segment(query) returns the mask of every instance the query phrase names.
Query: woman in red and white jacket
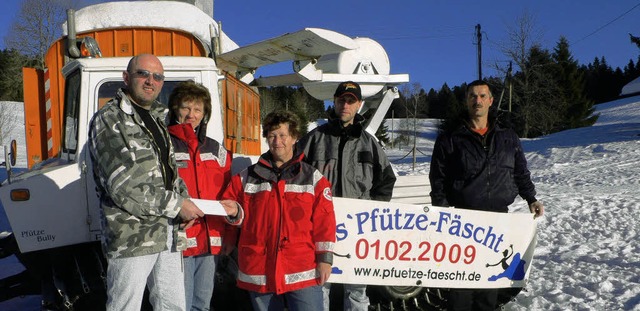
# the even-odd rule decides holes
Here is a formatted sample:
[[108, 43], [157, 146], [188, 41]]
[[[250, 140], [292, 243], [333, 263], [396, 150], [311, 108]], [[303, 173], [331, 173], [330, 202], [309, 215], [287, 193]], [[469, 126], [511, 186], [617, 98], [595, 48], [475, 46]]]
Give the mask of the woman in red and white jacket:
[[[200, 199], [219, 200], [231, 177], [231, 167], [232, 155], [217, 141], [206, 136], [206, 128], [211, 112], [211, 97], [207, 88], [192, 81], [180, 82], [172, 92], [169, 99], [169, 129], [175, 153], [179, 176], [185, 181], [190, 197]], [[223, 217], [206, 215], [195, 220], [191, 226], [187, 226], [187, 249], [183, 251], [186, 301], [187, 310], [209, 310], [214, 287], [214, 280], [217, 257], [223, 250], [230, 251], [236, 240], [237, 229], [226, 223]]]
[[233, 177], [229, 186], [225, 191], [222, 202], [231, 223], [242, 226], [238, 246], [239, 269], [237, 283], [239, 287], [249, 291], [254, 310], [284, 310], [285, 296], [288, 310], [302, 310], [306, 311], [321, 310], [323, 305], [322, 286], [331, 275], [332, 253], [336, 238], [336, 223], [332, 200], [330, 183], [320, 172], [307, 163], [302, 162], [303, 153], [295, 153], [294, 144], [300, 135], [298, 119], [289, 111], [269, 113], [263, 122], [263, 135], [267, 140], [270, 150], [261, 156], [258, 162]]

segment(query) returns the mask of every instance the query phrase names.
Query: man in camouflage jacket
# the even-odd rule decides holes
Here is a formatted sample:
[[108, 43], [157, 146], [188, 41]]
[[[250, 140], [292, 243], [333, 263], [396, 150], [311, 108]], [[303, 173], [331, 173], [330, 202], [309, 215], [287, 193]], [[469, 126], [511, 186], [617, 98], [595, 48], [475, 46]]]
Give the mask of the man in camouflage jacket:
[[167, 129], [164, 122], [167, 111], [166, 107], [156, 101], [164, 82], [163, 68], [158, 58], [147, 53], [133, 57], [123, 75], [126, 88], [119, 90], [115, 97], [94, 115], [90, 125], [89, 140], [89, 149], [93, 164], [93, 170], [101, 202], [103, 249], [108, 260], [107, 281], [107, 310], [140, 310], [145, 285], [149, 286], [151, 302], [156, 310], [185, 310], [185, 300], [183, 274], [181, 267], [181, 252], [186, 246], [186, 240], [179, 241], [178, 235], [180, 224], [187, 226], [203, 214], [188, 198], [188, 193], [185, 185], [176, 172], [176, 164]]

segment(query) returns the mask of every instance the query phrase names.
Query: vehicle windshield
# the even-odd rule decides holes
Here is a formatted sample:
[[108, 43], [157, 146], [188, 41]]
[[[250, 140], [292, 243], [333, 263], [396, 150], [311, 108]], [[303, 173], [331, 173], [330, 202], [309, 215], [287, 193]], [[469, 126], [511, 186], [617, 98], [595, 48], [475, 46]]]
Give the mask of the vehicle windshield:
[[[123, 81], [111, 81], [105, 83], [101, 85], [98, 91], [98, 97], [99, 105], [98, 109], [101, 108], [110, 100], [113, 98], [119, 88], [123, 88], [125, 86]], [[161, 92], [157, 100], [166, 106], [168, 106], [169, 96], [173, 90], [182, 80], [178, 81], [169, 81], [165, 81]]]
[[[62, 153], [70, 160], [75, 160], [78, 146], [78, 131], [80, 104], [80, 72], [67, 76], [65, 103], [64, 110], [64, 127]], [[100, 108], [115, 96], [118, 89], [125, 86], [122, 80], [115, 80], [106, 82], [99, 86], [98, 92], [98, 103]], [[158, 98], [159, 102], [168, 107], [169, 96], [172, 91], [182, 80], [177, 80], [173, 81], [165, 81], [161, 92]]]

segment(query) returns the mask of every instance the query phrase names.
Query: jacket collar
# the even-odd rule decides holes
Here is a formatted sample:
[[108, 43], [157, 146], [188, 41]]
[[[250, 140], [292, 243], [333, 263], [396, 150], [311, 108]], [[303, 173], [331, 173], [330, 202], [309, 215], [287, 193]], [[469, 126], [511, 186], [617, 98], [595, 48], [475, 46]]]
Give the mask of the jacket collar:
[[180, 124], [175, 121], [171, 121], [168, 128], [170, 133], [177, 138], [181, 140], [186, 141], [196, 140], [201, 144], [205, 143], [206, 137], [206, 130], [207, 126], [206, 123], [202, 123], [194, 130], [190, 123]]
[[270, 181], [289, 180], [299, 174], [301, 170], [301, 164], [304, 154], [296, 151], [292, 159], [285, 163], [279, 168], [274, 166], [272, 157], [270, 152], [263, 153], [255, 166], [254, 171], [257, 174], [262, 178]]
[[335, 136], [341, 136], [343, 135], [358, 138], [362, 135], [365, 118], [361, 114], [356, 114], [354, 118], [354, 122], [350, 125], [343, 127], [342, 124], [335, 114], [336, 113], [332, 113], [328, 122], [328, 124], [331, 134]]
[[182, 141], [189, 142], [197, 142], [197, 137], [191, 125], [192, 124], [173, 124], [168, 127], [169, 133], [173, 136], [177, 138]]
[[[120, 88], [117, 92], [115, 97], [118, 103], [119, 108], [124, 112], [130, 115], [137, 116], [131, 98], [127, 94], [127, 90], [124, 88]], [[150, 111], [151, 115], [157, 118], [161, 118], [167, 114], [168, 110], [166, 107], [156, 100], [152, 104]]]

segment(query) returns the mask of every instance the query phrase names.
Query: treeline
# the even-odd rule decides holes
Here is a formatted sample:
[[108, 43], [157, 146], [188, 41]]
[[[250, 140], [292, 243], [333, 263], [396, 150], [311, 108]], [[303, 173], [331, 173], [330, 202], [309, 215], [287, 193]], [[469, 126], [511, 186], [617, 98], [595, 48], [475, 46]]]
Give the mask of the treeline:
[[[531, 47], [516, 66], [520, 69], [512, 73], [509, 69], [505, 70], [505, 77], [488, 77], [484, 79], [491, 85], [494, 97], [494, 108], [498, 110], [502, 124], [514, 128], [521, 137], [536, 137], [568, 129], [589, 126], [597, 121], [598, 115], [594, 113], [596, 104], [610, 101], [619, 97], [622, 87], [640, 75], [640, 56], [634, 61], [630, 59], [628, 64], [623, 68], [612, 68], [607, 62], [604, 56], [595, 58], [590, 64], [579, 64], [570, 53], [568, 41], [562, 36], [553, 50], [544, 49], [538, 45]], [[445, 82], [439, 90], [431, 88], [427, 92], [417, 83], [400, 86], [400, 98], [395, 99], [385, 118], [423, 118], [450, 119], [459, 115], [464, 110], [466, 83], [451, 87]], [[295, 111], [304, 121], [312, 121], [318, 118], [327, 118], [327, 113], [322, 102], [311, 97], [302, 88], [286, 87], [261, 89], [262, 114], [277, 109], [287, 109]], [[387, 143], [386, 129], [383, 125], [378, 131], [377, 136]]]
[[[302, 125], [320, 119], [328, 118], [323, 101], [316, 99], [307, 93], [304, 88], [292, 87], [283, 87], [260, 88], [260, 109], [262, 118], [272, 111], [281, 110], [286, 110], [291, 111], [297, 115], [300, 119]], [[306, 129], [303, 127], [303, 134], [306, 134]]]
[[16, 101], [23, 102], [23, 97], [22, 67], [30, 67], [34, 65], [35, 60], [23, 55], [15, 50], [11, 49], [0, 50], [0, 100], [9, 101]]
[[[635, 61], [631, 60], [624, 68], [612, 68], [606, 61], [605, 57], [596, 58], [589, 64], [581, 65], [573, 59], [566, 39], [561, 38], [552, 52], [535, 45], [530, 49], [519, 66], [520, 70], [512, 74], [506, 73], [506, 78], [490, 77], [484, 78], [492, 87], [494, 98], [494, 105], [499, 111], [502, 121], [516, 130], [521, 137], [535, 137], [567, 129], [592, 125], [596, 121], [598, 116], [594, 114], [594, 104], [607, 102], [618, 98], [622, 87], [640, 75], [640, 56]], [[428, 92], [421, 88], [401, 88], [401, 97], [395, 100], [386, 116], [388, 118], [426, 118], [447, 119], [458, 115], [464, 107], [466, 84], [450, 87], [446, 82], [438, 91], [431, 87]]]
[[[499, 109], [502, 120], [514, 128], [521, 137], [535, 137], [567, 129], [592, 125], [596, 120], [593, 104], [607, 102], [618, 98], [621, 88], [632, 80], [640, 76], [640, 56], [635, 61], [631, 60], [624, 68], [612, 68], [603, 57], [597, 57], [589, 64], [581, 65], [572, 58], [566, 39], [561, 38], [555, 48], [551, 51], [535, 46], [530, 49], [522, 63], [517, 66], [521, 69], [511, 74], [507, 72], [506, 78], [490, 77], [484, 78], [491, 84], [494, 95], [494, 106]], [[427, 93], [418, 83], [401, 87], [400, 97], [394, 101], [386, 116], [388, 118], [427, 118], [446, 119], [457, 115], [464, 107], [464, 92], [466, 84], [450, 87], [446, 82], [438, 91], [431, 87]], [[282, 109], [294, 111], [304, 123], [328, 117], [324, 102], [311, 97], [303, 88], [289, 87], [260, 88], [262, 116], [273, 110]], [[22, 66], [36, 66], [36, 60], [23, 55], [15, 50], [0, 50], [0, 100], [13, 101], [23, 101]], [[378, 136], [386, 140], [385, 129], [381, 128]]]

